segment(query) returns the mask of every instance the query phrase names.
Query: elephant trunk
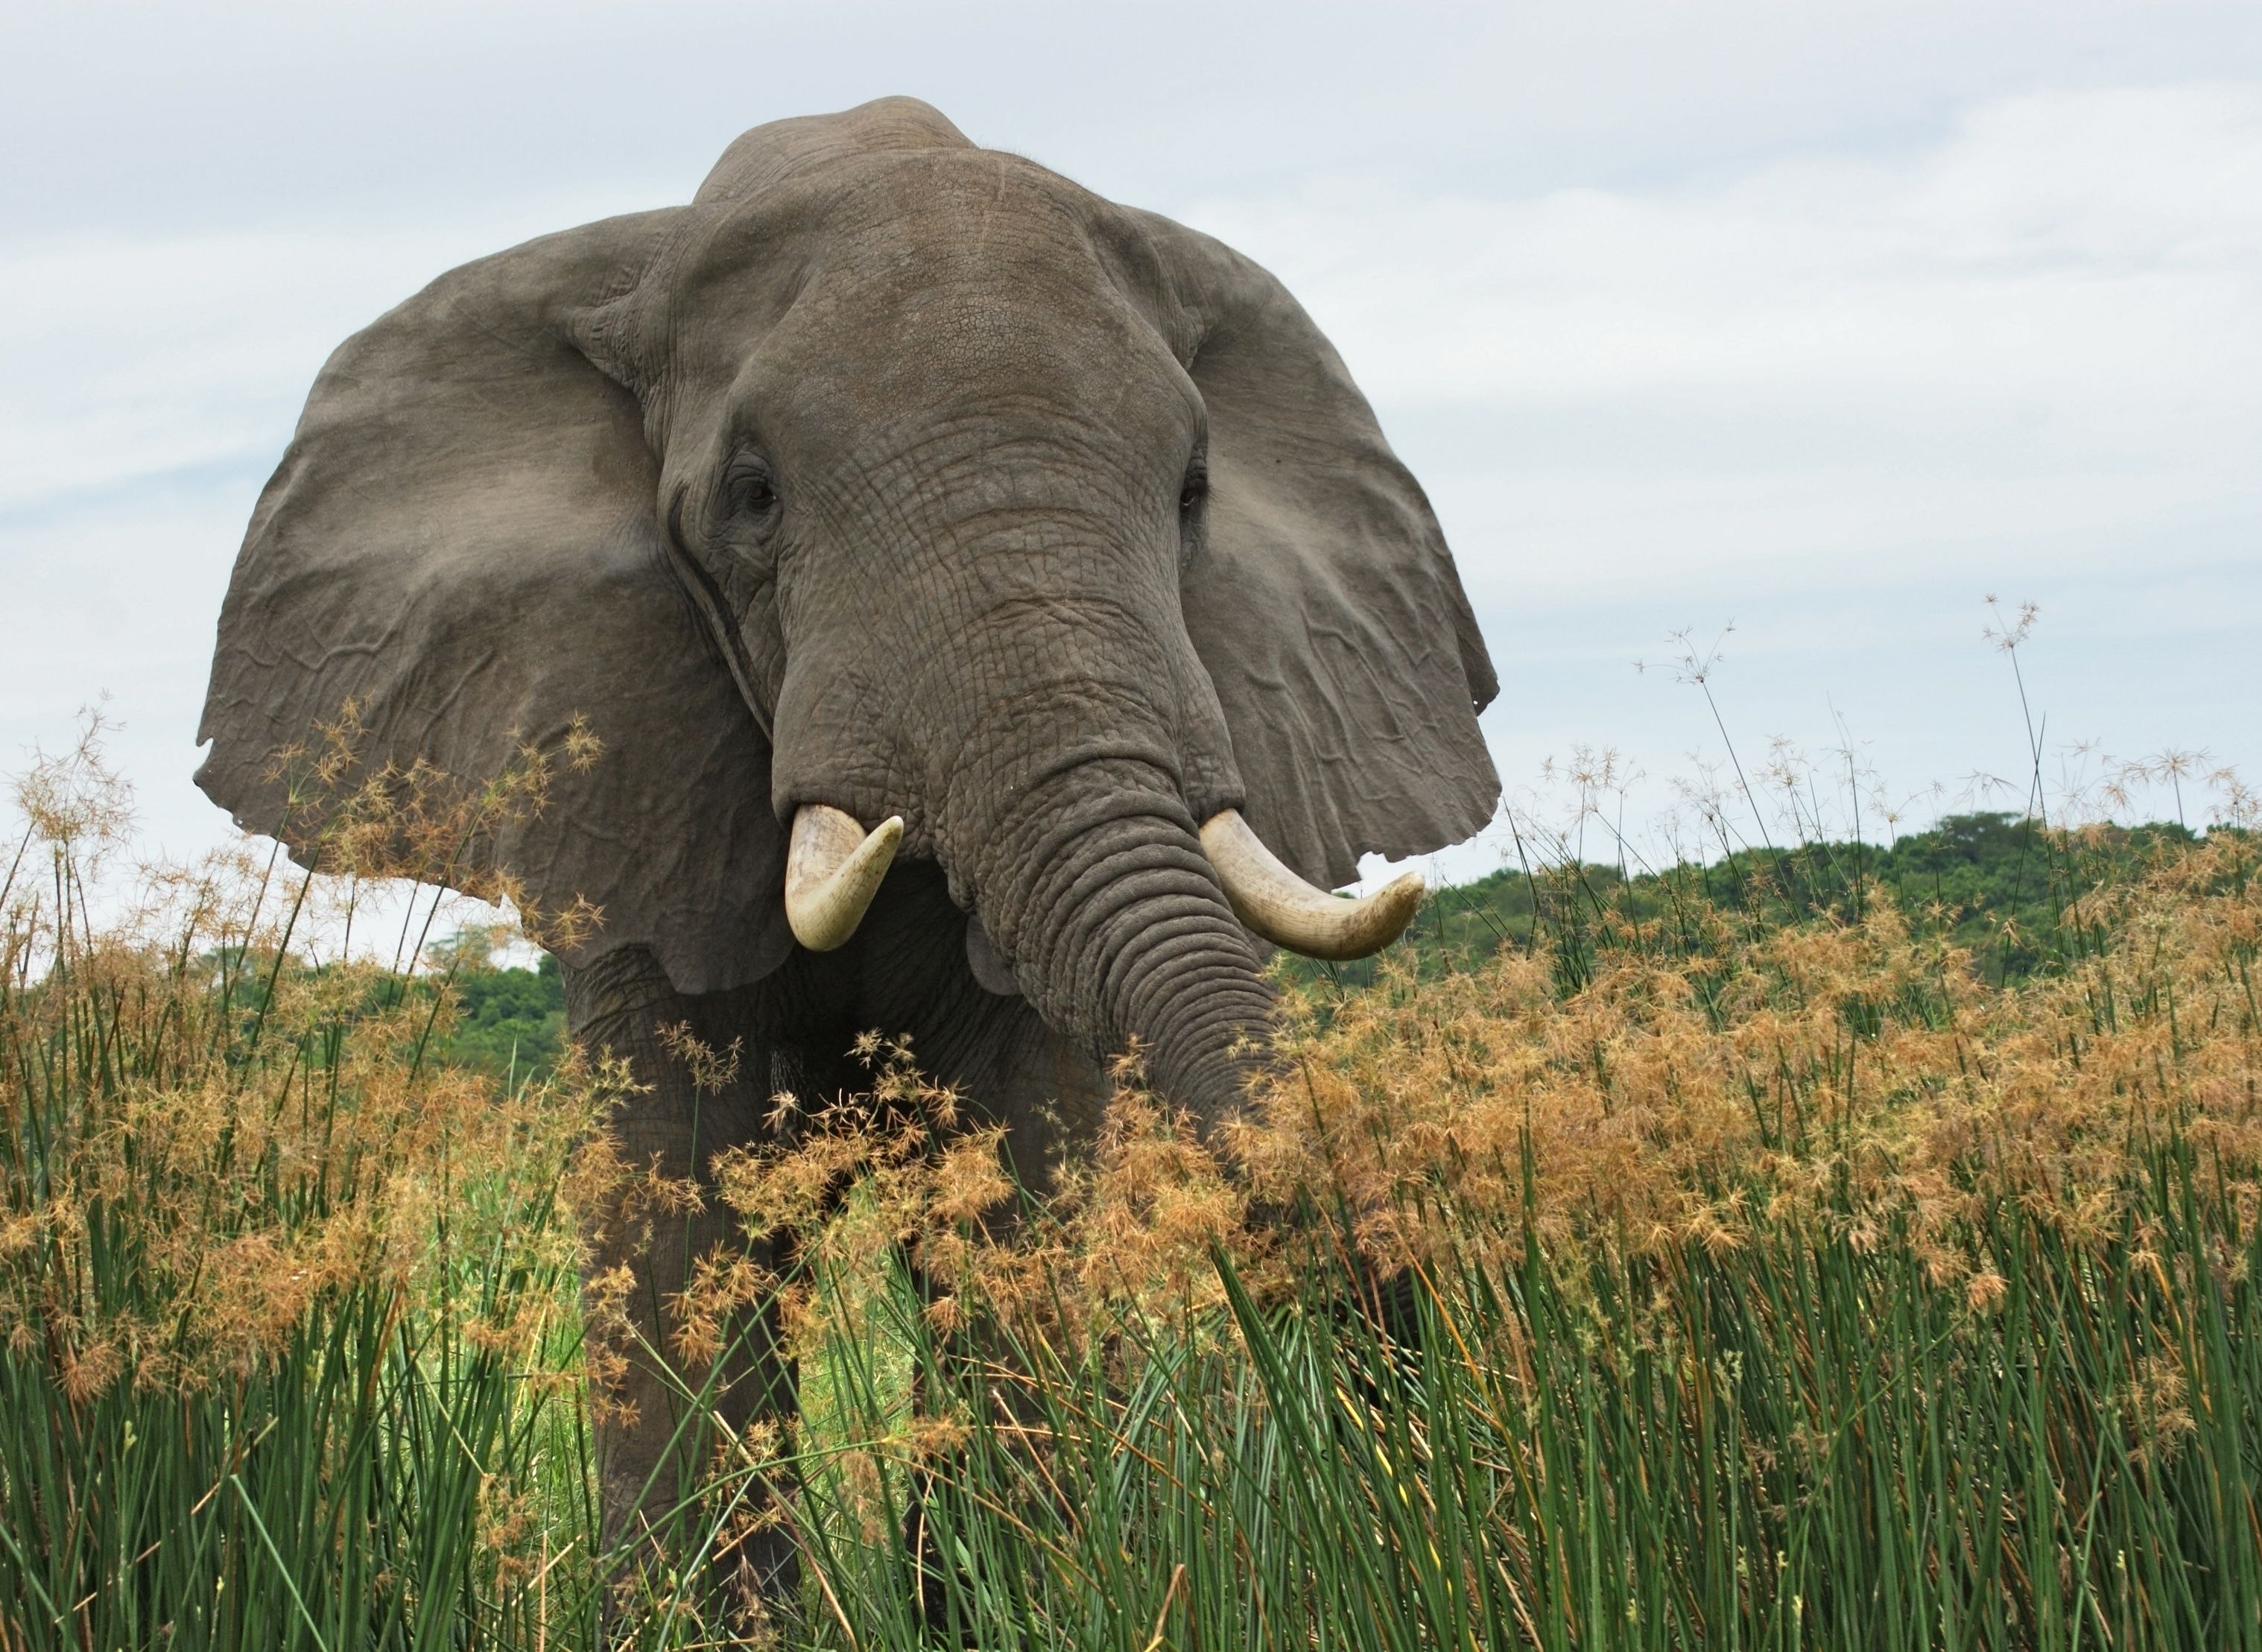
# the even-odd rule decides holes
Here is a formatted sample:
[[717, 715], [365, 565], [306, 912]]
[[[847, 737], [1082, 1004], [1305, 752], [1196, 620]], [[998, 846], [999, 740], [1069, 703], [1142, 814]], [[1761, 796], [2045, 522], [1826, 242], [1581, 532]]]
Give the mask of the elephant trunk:
[[1269, 1028], [1273, 999], [1250, 942], [1227, 902], [1184, 800], [1160, 769], [1134, 759], [1102, 759], [1078, 763], [1014, 794], [1014, 807], [991, 820], [974, 855], [951, 856], [953, 878], [973, 904], [991, 941], [1012, 963], [1017, 982], [1047, 1021], [1080, 1035], [1101, 1053], [1137, 1043], [1152, 1084], [1207, 1127], [1237, 1105]]

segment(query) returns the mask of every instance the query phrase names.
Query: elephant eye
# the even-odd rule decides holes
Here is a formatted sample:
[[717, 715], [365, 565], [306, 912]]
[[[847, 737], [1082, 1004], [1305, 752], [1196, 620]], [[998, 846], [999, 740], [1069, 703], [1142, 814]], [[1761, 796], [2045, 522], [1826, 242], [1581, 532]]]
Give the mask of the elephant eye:
[[1199, 509], [1209, 488], [1206, 468], [1198, 465], [1185, 474], [1178, 497], [1179, 567], [1182, 574], [1192, 566], [1205, 536], [1205, 514]]
[[776, 479], [767, 459], [757, 452], [743, 447], [731, 459], [721, 480], [720, 495], [728, 512], [742, 516], [766, 517], [774, 511], [780, 503]]

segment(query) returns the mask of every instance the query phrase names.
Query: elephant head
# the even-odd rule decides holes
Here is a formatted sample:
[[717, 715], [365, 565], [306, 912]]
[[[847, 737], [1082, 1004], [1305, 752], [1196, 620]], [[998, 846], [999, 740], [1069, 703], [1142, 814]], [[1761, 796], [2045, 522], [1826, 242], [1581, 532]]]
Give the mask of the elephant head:
[[1140, 1040], [1161, 1087], [1205, 1114], [1233, 1099], [1239, 1038], [1264, 1023], [1270, 1001], [1248, 929], [1307, 949], [1350, 953], [1394, 934], [1408, 893], [1362, 910], [1319, 892], [1351, 878], [1361, 853], [1416, 854], [1465, 837], [1488, 819], [1498, 787], [1474, 720], [1496, 683], [1437, 522], [1332, 349], [1276, 280], [1223, 245], [1156, 216], [1110, 205], [1025, 159], [976, 148], [926, 105], [891, 98], [839, 115], [764, 125], [733, 143], [688, 206], [602, 221], [458, 268], [342, 345], [321, 373], [289, 451], [257, 507], [227, 597], [200, 737], [213, 742], [198, 783], [248, 828], [277, 831], [285, 807], [270, 756], [350, 699], [371, 761], [482, 775], [584, 715], [607, 748], [587, 774], [559, 775], [540, 814], [498, 823], [473, 853], [512, 869], [538, 902], [586, 896], [604, 912], [583, 953], [642, 944], [685, 993], [741, 985], [847, 932], [895, 851], [938, 862], [982, 949], [1048, 1023], [1098, 1050]]

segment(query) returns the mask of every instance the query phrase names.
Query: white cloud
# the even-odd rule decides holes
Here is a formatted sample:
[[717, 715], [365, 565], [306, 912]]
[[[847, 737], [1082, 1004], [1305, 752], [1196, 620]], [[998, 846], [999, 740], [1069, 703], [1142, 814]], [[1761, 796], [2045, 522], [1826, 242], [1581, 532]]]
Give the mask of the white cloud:
[[1276, 268], [1332, 334], [1438, 501], [1474, 587], [1603, 595], [1628, 578], [1704, 583], [1763, 576], [1777, 590], [1860, 577], [1907, 580], [1990, 560], [2001, 571], [2101, 566], [2140, 552], [2165, 563], [2221, 557], [2227, 539], [2262, 527], [2262, 82], [2021, 96], [1976, 107], [1937, 144], [1891, 154], [1790, 155], [1738, 177], [1642, 191], [1558, 191], [1523, 198], [1402, 200], [1379, 191], [1314, 186], [1291, 202], [1212, 201], [1200, 221]]
[[1199, 213], [1205, 226], [1273, 264], [1334, 332], [1367, 384], [1392, 399], [1521, 404], [1687, 395], [1907, 412], [1963, 422], [2017, 410], [2046, 395], [2121, 404], [2128, 393], [2172, 399], [2194, 384], [2262, 408], [2262, 83], [2026, 97], [1979, 109], [1941, 146], [1890, 157], [1791, 158], [1725, 183], [1643, 193], [1570, 189], [1527, 198], [1401, 201], [1381, 193], [1312, 187], [1293, 204], [1213, 202]]

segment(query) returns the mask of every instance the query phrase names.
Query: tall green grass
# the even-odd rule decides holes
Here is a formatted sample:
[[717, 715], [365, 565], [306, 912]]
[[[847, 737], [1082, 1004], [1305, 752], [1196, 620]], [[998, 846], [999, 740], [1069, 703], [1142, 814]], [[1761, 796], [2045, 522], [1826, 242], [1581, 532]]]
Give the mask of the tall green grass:
[[[1066, 1205], [1033, 1215], [1001, 1259], [901, 1214], [925, 1270], [892, 1273], [885, 1334], [845, 1307], [814, 1352], [831, 1373], [862, 1373], [862, 1475], [810, 1482], [810, 1636], [823, 1645], [1036, 1647], [2256, 1647], [2262, 1634], [2262, 1340], [2254, 1278], [2262, 1188], [2262, 897], [2251, 833], [2232, 826], [2128, 857], [2119, 843], [2054, 833], [2035, 855], [2062, 894], [2047, 967], [2010, 985], [1938, 924], [1913, 924], [1877, 888], [1763, 923], [1685, 881], [1648, 908], [1597, 899], [1574, 942], [1520, 947], [1457, 973], [1407, 964], [1357, 990], [1307, 985], [1284, 1079], [1235, 1145], [1257, 1200], [1239, 1204], [1187, 1143], [1153, 1122], [1119, 1132]], [[923, 1434], [875, 1349], [915, 1358]]]
[[[2252, 1221], [2202, 1194], [2219, 1167], [2173, 1135], [2132, 1163], [2124, 1208], [2104, 1231], [2080, 1244], [2013, 1198], [1982, 1200], [1963, 1220], [2001, 1272], [1985, 1289], [1935, 1280], [1905, 1224], [1831, 1233], [1762, 1221], [1728, 1249], [1692, 1239], [1571, 1268], [1552, 1259], [1532, 1232], [1472, 1235], [1380, 1297], [1339, 1249], [1297, 1257], [1286, 1294], [1264, 1300], [1222, 1250], [1213, 1256], [1224, 1304], [1172, 1320], [1128, 1314], [1039, 1337], [993, 1325], [976, 1352], [935, 1338], [909, 1277], [895, 1278], [893, 1337], [918, 1353], [926, 1406], [962, 1425], [941, 1453], [908, 1451], [884, 1381], [863, 1390], [885, 1494], [837, 1500], [806, 1525], [824, 1609], [810, 1628], [823, 1645], [1013, 1647], [1562, 1648], [2251, 1647], [2262, 1643], [2262, 1330]], [[868, 1516], [918, 1499], [926, 1540]], [[835, 1370], [865, 1369], [866, 1343], [832, 1351]]]
[[[1872, 886], [1769, 916], [1684, 881], [1647, 907], [1608, 898], [1479, 963], [1302, 989], [1273, 1085], [1220, 1162], [1130, 1090], [1092, 1164], [1043, 1202], [1012, 1193], [989, 1140], [935, 1129], [950, 1101], [896, 1068], [818, 1137], [751, 1147], [717, 1167], [717, 1195], [796, 1258], [765, 1302], [797, 1355], [802, 1424], [722, 1440], [661, 1543], [606, 1551], [597, 1519], [578, 1225], [609, 1194], [601, 1127], [623, 1077], [583, 1062], [515, 1089], [443, 1064], [445, 999], [389, 968], [306, 962], [292, 939], [315, 888], [256, 868], [156, 880], [148, 909], [97, 922], [84, 874], [106, 828], [48, 784], [0, 894], [0, 1648], [684, 1648], [746, 1642], [833, 1648], [2256, 1648], [2262, 1635], [2262, 1312], [2255, 1274], [2262, 1193], [2262, 894], [2251, 836], [2225, 829], [2086, 877], [2078, 839], [2045, 839], [2062, 920], [2044, 967], [2013, 980]], [[774, 1518], [803, 1555], [792, 1597], [759, 1605], [738, 1594], [731, 1545]], [[712, 1409], [695, 1381], [675, 1398], [688, 1432]]]
[[348, 967], [310, 972], [290, 959], [288, 922], [306, 892], [218, 868], [145, 884], [177, 925], [157, 938], [129, 918], [123, 934], [94, 927], [84, 876], [92, 817], [50, 809], [34, 819], [0, 885], [0, 1641], [9, 1648], [433, 1648], [586, 1643], [595, 1622], [586, 1549], [587, 1435], [573, 1381], [575, 1253], [558, 1197], [578, 1101], [562, 1090], [501, 1098], [421, 1065], [430, 1006], [388, 971]]

